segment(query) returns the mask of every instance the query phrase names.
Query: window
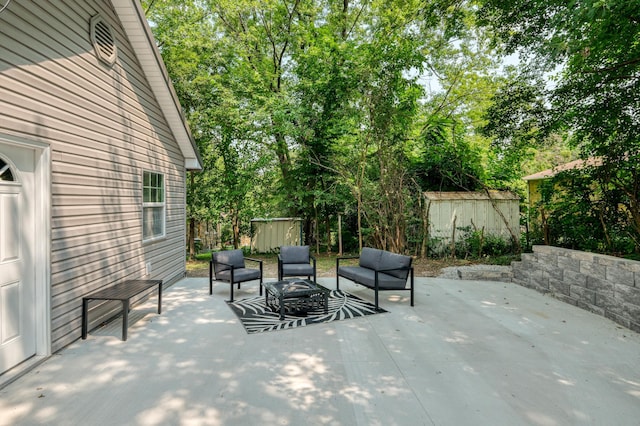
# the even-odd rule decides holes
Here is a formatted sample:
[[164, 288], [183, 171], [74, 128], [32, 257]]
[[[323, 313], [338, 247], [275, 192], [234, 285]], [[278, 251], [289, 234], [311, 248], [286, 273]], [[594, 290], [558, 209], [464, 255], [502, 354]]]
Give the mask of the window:
[[143, 239], [146, 240], [163, 237], [165, 233], [165, 201], [164, 178], [162, 174], [144, 171], [143, 174]]
[[11, 182], [15, 181], [12, 170], [11, 169], [9, 165], [5, 161], [0, 158], [0, 181], [7, 181]]

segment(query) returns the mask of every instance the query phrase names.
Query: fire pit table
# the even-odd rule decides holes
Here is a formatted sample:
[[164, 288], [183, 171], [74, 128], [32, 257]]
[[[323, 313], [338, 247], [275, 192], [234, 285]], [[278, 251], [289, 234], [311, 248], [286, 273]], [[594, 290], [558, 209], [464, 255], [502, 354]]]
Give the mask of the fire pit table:
[[265, 288], [266, 305], [275, 311], [280, 313], [280, 320], [283, 320], [286, 312], [297, 313], [303, 313], [313, 309], [324, 308], [324, 312], [328, 314], [328, 298], [330, 290], [308, 279], [289, 279], [281, 281], [262, 283]]

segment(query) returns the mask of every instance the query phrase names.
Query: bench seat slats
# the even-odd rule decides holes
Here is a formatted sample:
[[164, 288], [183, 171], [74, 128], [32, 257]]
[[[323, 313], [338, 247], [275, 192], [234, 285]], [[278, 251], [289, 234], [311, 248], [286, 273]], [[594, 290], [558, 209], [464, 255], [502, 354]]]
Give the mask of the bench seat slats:
[[82, 340], [86, 339], [88, 331], [88, 320], [89, 302], [92, 300], [109, 300], [120, 301], [122, 304], [122, 315], [123, 319], [122, 330], [122, 340], [127, 341], [128, 316], [130, 303], [131, 298], [145, 291], [155, 287], [158, 291], [158, 314], [161, 314], [162, 288], [162, 280], [129, 280], [101, 289], [82, 298]]

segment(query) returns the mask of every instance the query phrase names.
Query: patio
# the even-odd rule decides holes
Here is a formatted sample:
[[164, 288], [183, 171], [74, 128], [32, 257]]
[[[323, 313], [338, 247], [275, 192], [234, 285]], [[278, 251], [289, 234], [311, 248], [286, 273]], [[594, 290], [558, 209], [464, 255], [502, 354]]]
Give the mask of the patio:
[[[92, 331], [86, 341], [79, 340], [0, 391], [0, 425], [44, 424], [141, 425], [176, 424], [213, 425], [621, 425], [637, 424], [640, 417], [640, 335], [603, 318], [514, 284], [417, 277], [415, 307], [409, 307], [406, 293], [383, 292], [380, 303], [389, 313], [289, 330], [248, 335], [224, 301], [228, 296], [228, 285], [216, 283], [213, 296], [209, 296], [207, 278], [187, 278], [164, 291], [162, 315], [156, 315], [154, 298], [131, 311], [128, 342], [121, 341], [119, 320]], [[374, 292], [343, 282], [340, 287], [370, 302]], [[248, 284], [235, 294], [238, 299], [257, 293], [257, 285]], [[336, 279], [320, 278], [320, 282], [333, 289]]]

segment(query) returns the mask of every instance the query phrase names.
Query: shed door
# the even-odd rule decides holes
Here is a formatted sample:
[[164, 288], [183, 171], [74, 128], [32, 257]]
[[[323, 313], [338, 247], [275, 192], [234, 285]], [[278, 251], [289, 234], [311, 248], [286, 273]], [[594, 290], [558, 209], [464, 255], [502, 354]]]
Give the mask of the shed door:
[[35, 294], [35, 267], [32, 254], [34, 235], [34, 205], [33, 201], [34, 165], [34, 150], [0, 144], [0, 374], [34, 355], [36, 351]]

